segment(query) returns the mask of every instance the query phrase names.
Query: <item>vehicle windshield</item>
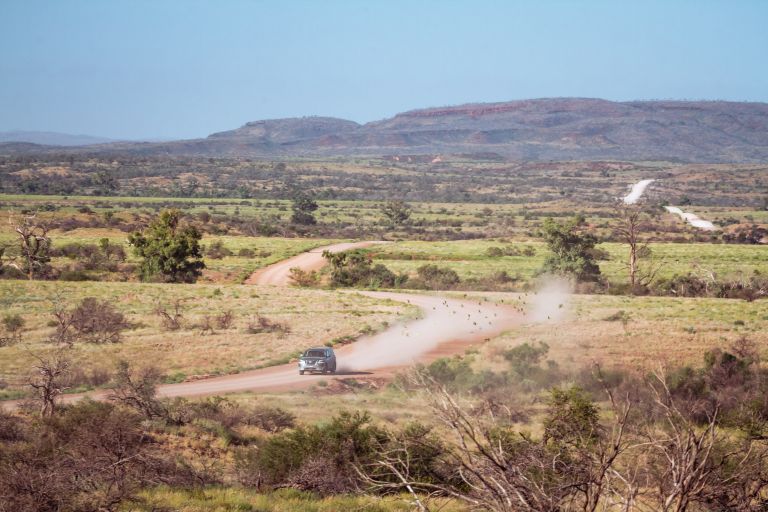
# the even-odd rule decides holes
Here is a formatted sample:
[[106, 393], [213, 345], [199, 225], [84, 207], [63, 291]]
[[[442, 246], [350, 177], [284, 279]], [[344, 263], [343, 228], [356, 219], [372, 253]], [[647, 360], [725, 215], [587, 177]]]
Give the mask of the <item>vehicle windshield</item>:
[[304, 357], [325, 357], [325, 351], [323, 350], [308, 350], [304, 353]]

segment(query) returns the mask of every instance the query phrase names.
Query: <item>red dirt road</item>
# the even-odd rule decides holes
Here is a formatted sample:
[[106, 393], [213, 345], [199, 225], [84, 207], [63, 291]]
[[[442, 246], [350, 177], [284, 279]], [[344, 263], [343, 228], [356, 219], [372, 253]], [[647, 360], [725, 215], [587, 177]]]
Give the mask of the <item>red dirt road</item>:
[[332, 253], [336, 253], [349, 250], [368, 247], [386, 242], [367, 241], [363, 242], [342, 243], [311, 250], [293, 257], [273, 264], [257, 271], [244, 281], [244, 284], [251, 285], [265, 285], [286, 286], [290, 284], [290, 269], [296, 267], [306, 271], [318, 270], [324, 266], [326, 262], [322, 255], [323, 251], [328, 251]]

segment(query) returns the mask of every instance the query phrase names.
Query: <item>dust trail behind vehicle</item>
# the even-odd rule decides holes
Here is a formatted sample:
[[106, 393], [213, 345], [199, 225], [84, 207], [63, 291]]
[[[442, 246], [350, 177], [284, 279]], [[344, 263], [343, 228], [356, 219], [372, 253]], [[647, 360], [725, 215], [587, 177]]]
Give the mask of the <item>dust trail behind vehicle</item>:
[[337, 352], [339, 372], [357, 371], [406, 366], [434, 358], [435, 352], [441, 345], [458, 342], [467, 346], [497, 336], [506, 330], [520, 324], [524, 319], [523, 313], [511, 307], [480, 300], [459, 300], [436, 296], [386, 292], [361, 292], [366, 296], [390, 299], [409, 303], [420, 307], [424, 315], [420, 319], [394, 326], [386, 331], [363, 339]]
[[681, 208], [673, 206], [665, 206], [665, 209], [670, 213], [676, 214], [693, 226], [700, 229], [708, 231], [715, 231], [718, 229], [712, 222], [702, 219], [695, 214], [683, 211]]
[[623, 202], [626, 204], [634, 204], [638, 202], [644, 193], [647, 188], [651, 183], [655, 181], [654, 179], [645, 179], [647, 180], [642, 180], [632, 185], [632, 187], [628, 195], [623, 198]]

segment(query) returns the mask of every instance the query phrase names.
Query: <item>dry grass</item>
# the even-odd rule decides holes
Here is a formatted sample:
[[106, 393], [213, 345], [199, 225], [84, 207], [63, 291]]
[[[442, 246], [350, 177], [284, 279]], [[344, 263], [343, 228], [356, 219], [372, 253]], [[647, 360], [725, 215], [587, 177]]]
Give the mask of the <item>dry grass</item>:
[[[741, 300], [688, 298], [601, 296], [576, 295], [571, 298], [566, 318], [562, 322], [525, 325], [507, 333], [485, 345], [480, 351], [489, 359], [493, 359], [504, 350], [526, 342], [546, 342], [550, 347], [550, 357], [562, 366], [575, 369], [598, 361], [603, 366], [619, 366], [648, 370], [660, 365], [700, 364], [705, 351], [718, 347], [727, 348], [739, 337], [746, 336], [755, 342], [764, 357], [768, 357], [768, 309], [766, 301], [746, 302]], [[509, 300], [509, 294], [492, 294], [495, 299], [505, 296]], [[627, 318], [626, 324], [620, 320], [620, 315]], [[623, 311], [625, 315], [616, 314]]]
[[[59, 292], [72, 305], [89, 296], [111, 301], [135, 326], [126, 332], [122, 343], [111, 345], [76, 344], [73, 353], [77, 367], [87, 371], [97, 368], [112, 368], [119, 358], [137, 364], [152, 363], [167, 373], [170, 381], [180, 381], [195, 375], [226, 374], [288, 361], [291, 355], [309, 345], [318, 345], [339, 337], [355, 335], [363, 330], [381, 328], [385, 321], [390, 323], [409, 310], [406, 305], [361, 296], [318, 290], [278, 289], [270, 287], [232, 285], [177, 285], [85, 282], [79, 283], [0, 281], [0, 299], [6, 313], [21, 315], [27, 321], [22, 344], [0, 348], [0, 379], [16, 384], [26, 375], [33, 360], [32, 353], [45, 353], [54, 349], [47, 339], [54, 328], [47, 325], [51, 318], [51, 299]], [[157, 301], [169, 305], [175, 300], [183, 301], [185, 314], [184, 329], [166, 332], [153, 311]], [[236, 318], [232, 327], [226, 330], [215, 329], [215, 334], [204, 336], [196, 326], [207, 315], [215, 315], [231, 309]], [[258, 314], [288, 326], [291, 331], [253, 334], [247, 333], [247, 323]]]
[[[411, 497], [405, 495], [381, 497], [363, 495], [359, 496], [343, 495], [323, 498], [309, 493], [286, 489], [264, 494], [250, 489], [227, 487], [215, 487], [193, 490], [186, 490], [160, 487], [143, 491], [139, 503], [127, 504], [119, 510], [133, 512], [163, 510], [172, 510], [182, 512], [215, 512], [234, 511], [285, 512], [327, 512], [350, 511], [383, 512], [409, 511], [414, 510]], [[444, 512], [457, 512], [467, 509], [457, 503], [442, 499], [431, 503], [435, 508]]]

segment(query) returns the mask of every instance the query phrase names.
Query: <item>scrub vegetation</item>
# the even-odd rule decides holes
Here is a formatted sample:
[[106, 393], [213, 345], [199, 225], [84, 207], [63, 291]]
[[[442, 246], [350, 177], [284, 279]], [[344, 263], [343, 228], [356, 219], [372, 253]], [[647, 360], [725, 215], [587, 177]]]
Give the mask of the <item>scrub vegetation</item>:
[[[768, 184], [764, 166], [604, 162], [510, 163], [491, 155], [274, 161], [208, 158], [58, 156], [51, 154], [0, 158], [0, 205], [11, 218], [0, 227], [0, 399], [18, 399], [12, 412], [0, 412], [0, 510], [268, 510], [588, 510], [762, 510], [768, 494], [768, 409], [766, 402]], [[530, 320], [453, 357], [437, 357], [409, 371], [329, 377], [299, 391], [185, 399], [159, 399], [156, 387], [288, 363], [306, 347], [346, 343], [418, 315], [415, 306], [355, 293], [354, 289], [399, 289], [492, 301], [525, 310], [536, 309], [535, 290], [555, 274], [570, 282], [575, 293], [556, 300], [557, 318]], [[254, 271], [309, 250], [356, 239], [389, 242], [343, 253], [325, 253], [323, 269], [291, 270], [292, 286], [242, 285]], [[722, 228], [712, 232], [698, 231], [662, 209], [665, 204], [681, 205]], [[616, 204], [630, 184], [644, 178], [657, 180], [636, 210]], [[106, 401], [66, 403], [66, 394], [99, 389]]]

